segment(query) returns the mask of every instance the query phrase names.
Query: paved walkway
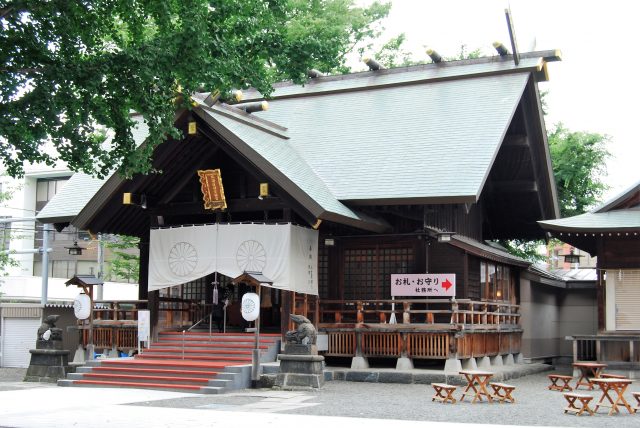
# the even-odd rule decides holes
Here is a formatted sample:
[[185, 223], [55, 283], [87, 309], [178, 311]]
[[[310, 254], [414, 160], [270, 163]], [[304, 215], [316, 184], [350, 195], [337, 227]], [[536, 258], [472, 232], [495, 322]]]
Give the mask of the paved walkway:
[[[62, 388], [51, 385], [19, 382], [25, 372], [15, 369], [0, 369], [0, 427], [101, 427], [128, 426], [145, 427], [220, 426], [225, 423], [232, 426], [325, 428], [329, 426], [348, 426], [352, 428], [401, 428], [424, 427], [427, 420], [431, 428], [469, 427], [487, 425], [513, 426], [640, 427], [640, 414], [630, 415], [624, 410], [620, 415], [608, 416], [603, 411], [592, 417], [567, 415], [562, 412], [566, 402], [560, 393], [547, 390], [548, 381], [545, 372], [508, 381], [516, 387], [516, 404], [458, 403], [454, 405], [431, 402], [432, 390], [429, 385], [331, 381], [318, 391], [289, 392], [263, 389], [245, 390], [223, 395], [205, 395], [147, 390], [94, 388]], [[640, 390], [640, 384], [634, 384], [629, 390]], [[597, 397], [601, 395], [597, 392], [583, 391]], [[626, 398], [631, 399], [629, 391]]]

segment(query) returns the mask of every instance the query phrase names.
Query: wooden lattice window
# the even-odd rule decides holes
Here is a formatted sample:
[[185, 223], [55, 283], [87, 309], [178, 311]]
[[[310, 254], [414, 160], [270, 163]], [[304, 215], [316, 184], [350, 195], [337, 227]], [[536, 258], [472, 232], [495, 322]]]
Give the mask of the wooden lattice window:
[[401, 273], [414, 273], [416, 268], [415, 252], [413, 247], [376, 246], [372, 248], [366, 248], [344, 249], [344, 299], [351, 300], [361, 300], [386, 299], [390, 298], [390, 275]]
[[320, 298], [329, 298], [329, 260], [327, 248], [323, 246], [320, 246], [318, 252], [318, 290]]
[[203, 277], [182, 285], [182, 298], [186, 300], [193, 300], [198, 301], [202, 300], [206, 298], [206, 277]]

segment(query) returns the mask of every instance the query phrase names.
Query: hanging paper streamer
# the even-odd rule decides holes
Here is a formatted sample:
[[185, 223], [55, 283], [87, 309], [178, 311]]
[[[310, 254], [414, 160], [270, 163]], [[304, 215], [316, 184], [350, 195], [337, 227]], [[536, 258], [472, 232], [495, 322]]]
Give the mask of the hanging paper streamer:
[[213, 294], [213, 304], [216, 305], [217, 305], [219, 301], [218, 286], [218, 285], [214, 283]]

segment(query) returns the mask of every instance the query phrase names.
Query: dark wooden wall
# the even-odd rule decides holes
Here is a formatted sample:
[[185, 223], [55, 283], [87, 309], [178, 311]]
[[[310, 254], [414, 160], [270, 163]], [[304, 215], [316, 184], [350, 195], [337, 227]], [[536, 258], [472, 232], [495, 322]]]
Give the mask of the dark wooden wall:
[[604, 236], [599, 238], [598, 243], [598, 267], [602, 269], [620, 269], [629, 268], [636, 269], [640, 267], [640, 237], [636, 236], [628, 236], [624, 235], [618, 236], [616, 234], [612, 236]]
[[463, 251], [447, 244], [441, 244], [434, 242], [429, 247], [428, 251], [429, 273], [455, 273], [456, 277], [456, 294], [457, 298], [468, 298], [467, 284], [465, 282], [465, 276], [464, 261], [465, 255]]
[[439, 204], [437, 205], [426, 205], [424, 208], [424, 224], [441, 230], [452, 231], [458, 234], [481, 241], [482, 239], [482, 224], [483, 220], [482, 215], [483, 210], [481, 204], [474, 204], [468, 207], [463, 204], [456, 204], [450, 205]]

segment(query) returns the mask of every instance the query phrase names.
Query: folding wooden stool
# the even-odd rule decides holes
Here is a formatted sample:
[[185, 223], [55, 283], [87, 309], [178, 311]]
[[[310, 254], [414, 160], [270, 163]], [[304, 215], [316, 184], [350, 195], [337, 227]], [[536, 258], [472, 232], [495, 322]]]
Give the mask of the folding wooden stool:
[[[570, 385], [570, 383], [573, 378], [572, 376], [553, 374], [549, 374], [548, 377], [552, 383], [548, 388], [549, 390], [562, 391], [566, 390], [571, 391], [574, 389]], [[562, 381], [562, 385], [557, 384], [560, 381]]]
[[511, 394], [515, 389], [516, 387], [511, 385], [495, 382], [489, 384], [493, 390], [493, 394], [494, 398], [500, 401], [500, 403], [507, 401], [511, 403], [515, 403], [515, 399]]
[[640, 392], [631, 392], [632, 396], [637, 400], [637, 404], [634, 408], [636, 413], [640, 412]]
[[456, 390], [456, 386], [450, 385], [443, 383], [433, 383], [431, 384], [435, 391], [435, 395], [432, 397], [432, 401], [438, 401], [444, 403], [449, 402], [453, 404], [457, 401], [453, 396], [453, 392]]
[[[568, 407], [564, 408], [564, 413], [571, 412], [578, 416], [586, 411], [593, 416], [594, 414], [593, 410], [589, 407], [589, 403], [593, 398], [592, 396], [583, 394], [575, 393], [564, 393], [564, 396], [568, 403]], [[581, 407], [576, 406], [576, 401], [580, 401]]]

